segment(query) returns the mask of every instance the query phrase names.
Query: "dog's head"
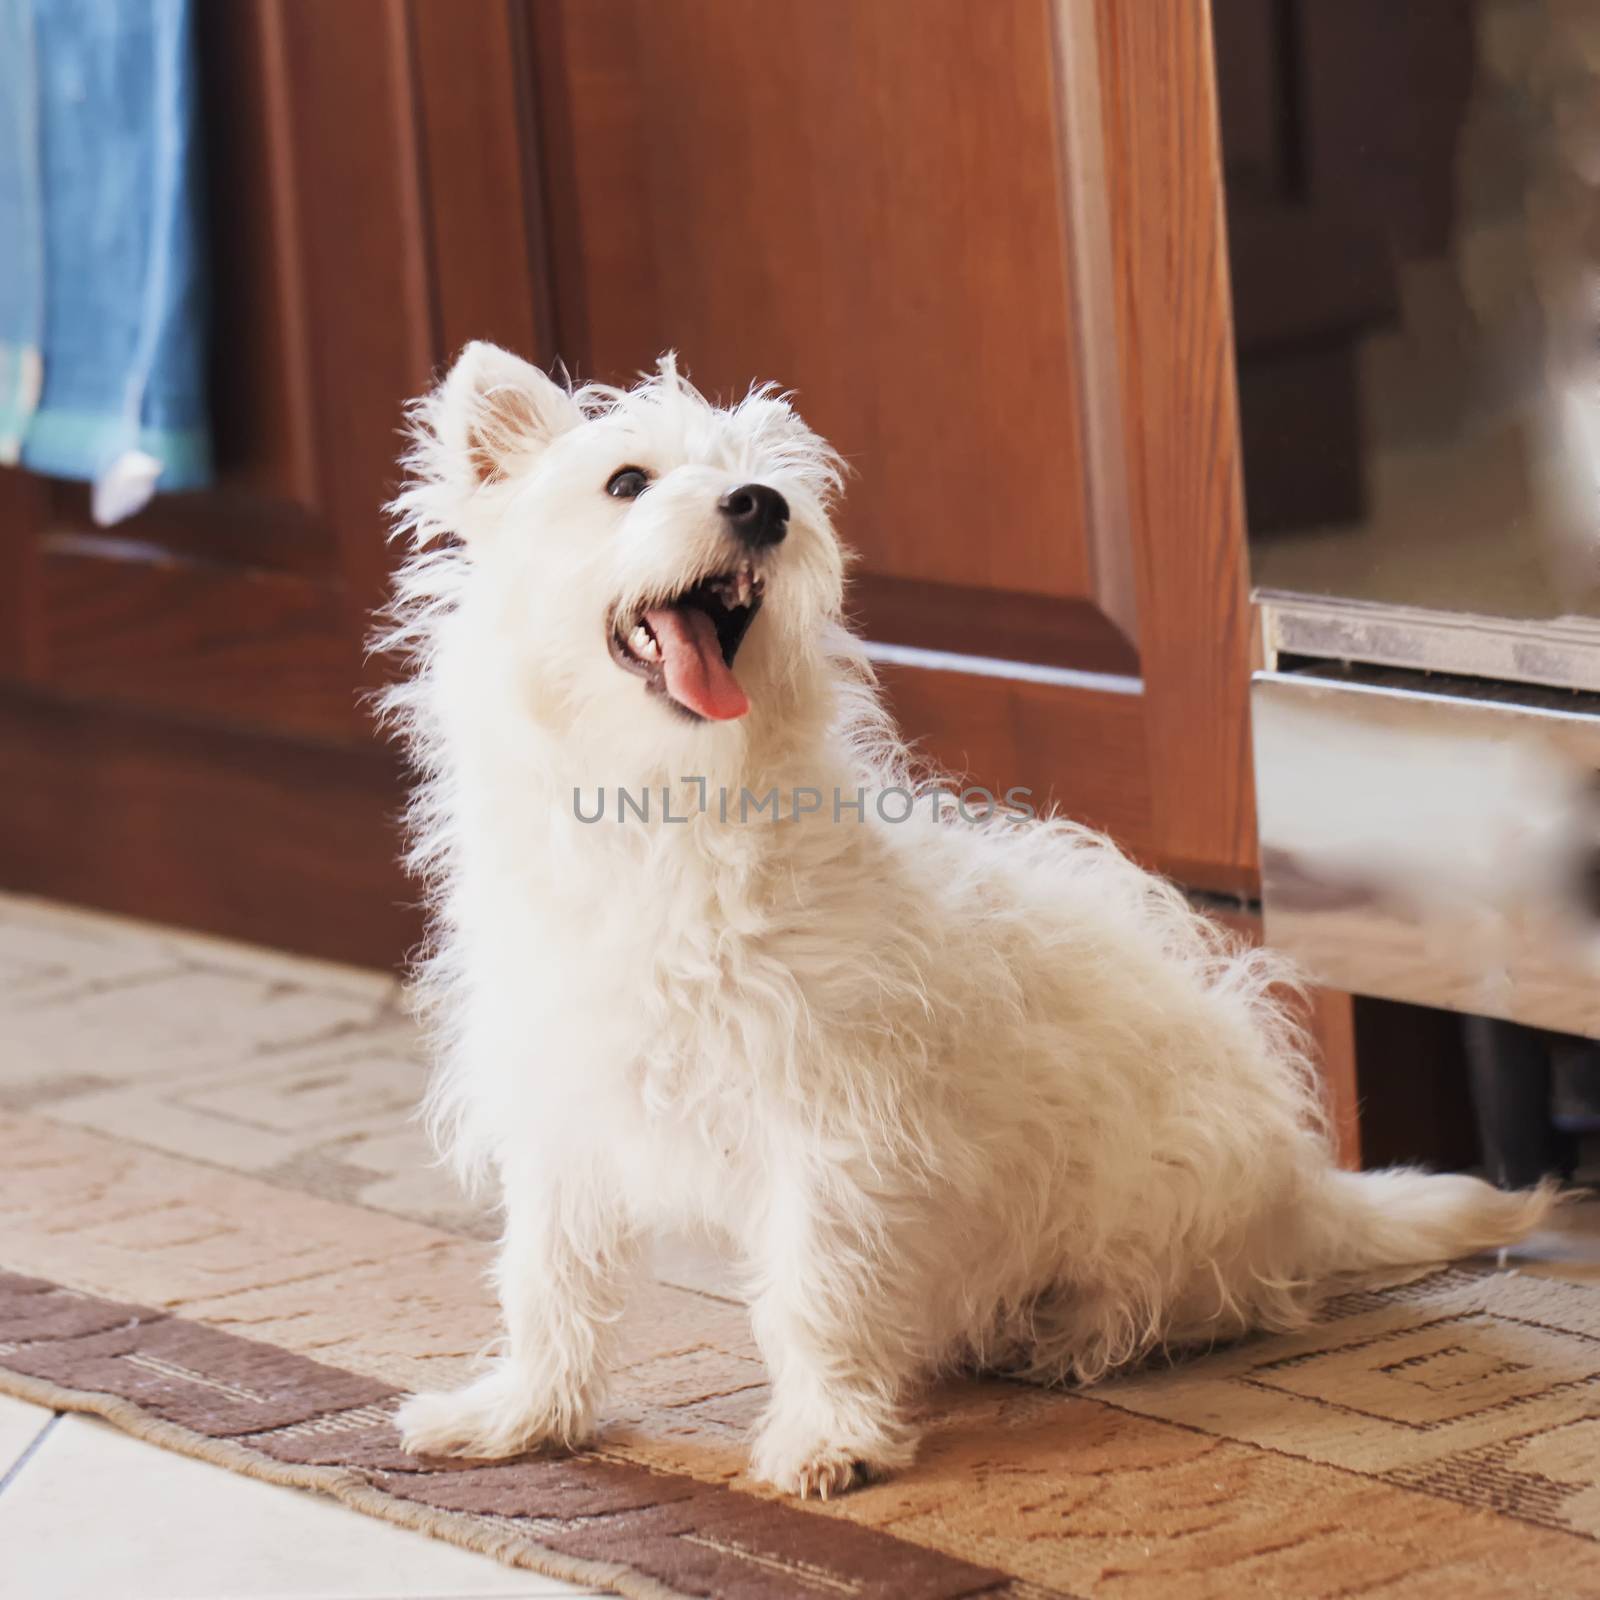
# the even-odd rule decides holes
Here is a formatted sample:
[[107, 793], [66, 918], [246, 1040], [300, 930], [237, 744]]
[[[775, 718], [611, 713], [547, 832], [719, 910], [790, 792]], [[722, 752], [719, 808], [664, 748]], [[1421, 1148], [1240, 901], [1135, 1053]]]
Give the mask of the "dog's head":
[[631, 391], [592, 385], [572, 392], [508, 352], [479, 342], [466, 348], [440, 387], [419, 405], [415, 479], [398, 504], [422, 543], [445, 532], [461, 539], [469, 584], [493, 597], [484, 607], [541, 703], [562, 720], [654, 726], [657, 733], [734, 721], [782, 694], [804, 662], [815, 658], [842, 605], [843, 556], [828, 519], [829, 500], [839, 486], [840, 460], [776, 392], [760, 389], [728, 409], [714, 407], [679, 375], [671, 357]]

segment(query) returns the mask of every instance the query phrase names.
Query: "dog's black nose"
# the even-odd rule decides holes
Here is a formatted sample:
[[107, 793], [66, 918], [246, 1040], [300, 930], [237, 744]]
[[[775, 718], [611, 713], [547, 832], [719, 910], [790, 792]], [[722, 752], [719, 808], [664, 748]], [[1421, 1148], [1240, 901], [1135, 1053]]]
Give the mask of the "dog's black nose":
[[732, 531], [741, 542], [752, 548], [761, 548], [777, 544], [785, 538], [790, 511], [787, 501], [779, 492], [764, 484], [748, 482], [729, 491], [718, 501], [718, 508], [728, 521]]

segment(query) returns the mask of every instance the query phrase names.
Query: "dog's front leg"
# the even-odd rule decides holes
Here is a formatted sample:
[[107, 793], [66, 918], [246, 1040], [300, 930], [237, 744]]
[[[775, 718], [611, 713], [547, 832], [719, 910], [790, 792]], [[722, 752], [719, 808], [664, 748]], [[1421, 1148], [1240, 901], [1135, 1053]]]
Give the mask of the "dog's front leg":
[[482, 1376], [458, 1390], [415, 1395], [401, 1407], [396, 1420], [408, 1451], [478, 1457], [503, 1457], [543, 1444], [569, 1448], [582, 1443], [591, 1432], [609, 1373], [626, 1277], [635, 1251], [632, 1236], [619, 1212], [594, 1190], [597, 1186], [508, 1174], [505, 1180], [506, 1225], [494, 1274], [505, 1321], [504, 1352]]
[[[824, 1498], [911, 1462], [917, 1439], [900, 1406], [915, 1367], [888, 1284], [889, 1274], [874, 1263], [874, 1253], [855, 1229], [812, 1216], [797, 1225], [786, 1223], [767, 1247], [751, 1321], [771, 1375], [772, 1395], [753, 1450], [752, 1467], [756, 1477], [804, 1498], [814, 1493]], [[782, 1208], [793, 1215], [792, 1197]]]

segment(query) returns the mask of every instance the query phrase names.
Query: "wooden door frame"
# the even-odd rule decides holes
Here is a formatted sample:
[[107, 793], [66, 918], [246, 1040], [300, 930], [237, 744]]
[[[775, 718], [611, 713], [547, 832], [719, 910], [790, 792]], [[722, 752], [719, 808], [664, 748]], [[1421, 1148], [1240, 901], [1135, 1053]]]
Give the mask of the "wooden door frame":
[[[1131, 549], [1143, 682], [1151, 839], [1161, 866], [1195, 887], [1252, 890], [1256, 884], [1256, 831], [1248, 717], [1249, 629], [1247, 561], [1222, 167], [1209, 0], [1153, 7], [1144, 0], [1097, 0], [1094, 10], [1116, 353], [1098, 364], [1114, 370], [1120, 405], [1121, 472], [1106, 504], [1126, 506], [1126, 547]], [[1065, 34], [1088, 15], [1075, 0], [1054, 0]], [[1083, 317], [1085, 330], [1105, 327], [1102, 318]]]

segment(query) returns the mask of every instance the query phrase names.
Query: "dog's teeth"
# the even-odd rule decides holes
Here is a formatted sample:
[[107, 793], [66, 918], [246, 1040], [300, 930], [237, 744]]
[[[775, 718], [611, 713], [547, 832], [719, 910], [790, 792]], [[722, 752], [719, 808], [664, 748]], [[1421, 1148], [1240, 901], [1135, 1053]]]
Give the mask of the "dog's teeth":
[[628, 642], [631, 650], [639, 657], [652, 660], [660, 656], [659, 644], [647, 626], [641, 621], [630, 633]]

